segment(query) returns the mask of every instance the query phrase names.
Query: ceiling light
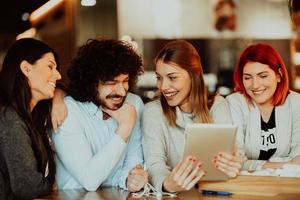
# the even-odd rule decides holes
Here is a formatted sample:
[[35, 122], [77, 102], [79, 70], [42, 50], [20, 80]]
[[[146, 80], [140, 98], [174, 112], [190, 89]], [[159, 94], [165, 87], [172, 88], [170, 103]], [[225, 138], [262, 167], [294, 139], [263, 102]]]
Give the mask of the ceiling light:
[[22, 17], [22, 21], [28, 21], [30, 14], [26, 12], [24, 14], [23, 12], [21, 19]]
[[56, 8], [57, 6], [61, 4], [64, 0], [51, 0], [49, 1], [37, 9], [33, 12], [31, 14], [29, 17], [29, 20], [32, 22], [30, 23], [34, 23], [40, 19], [45, 15]]
[[96, 4], [96, 0], [81, 0], [81, 5], [84, 6], [94, 6]]

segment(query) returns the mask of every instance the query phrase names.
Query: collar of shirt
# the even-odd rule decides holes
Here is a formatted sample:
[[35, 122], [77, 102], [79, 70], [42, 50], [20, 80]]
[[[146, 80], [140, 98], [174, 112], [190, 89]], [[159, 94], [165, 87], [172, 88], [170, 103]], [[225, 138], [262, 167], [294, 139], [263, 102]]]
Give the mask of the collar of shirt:
[[194, 123], [193, 119], [193, 115], [191, 114], [182, 112], [180, 108], [177, 105], [176, 108], [176, 124], [180, 127], [184, 129], [187, 124], [191, 124]]
[[92, 102], [86, 102], [85, 104], [84, 102], [84, 107], [85, 105], [86, 109], [90, 115], [94, 116], [97, 115], [101, 120], [103, 117], [103, 113], [101, 109], [101, 106], [99, 107]]

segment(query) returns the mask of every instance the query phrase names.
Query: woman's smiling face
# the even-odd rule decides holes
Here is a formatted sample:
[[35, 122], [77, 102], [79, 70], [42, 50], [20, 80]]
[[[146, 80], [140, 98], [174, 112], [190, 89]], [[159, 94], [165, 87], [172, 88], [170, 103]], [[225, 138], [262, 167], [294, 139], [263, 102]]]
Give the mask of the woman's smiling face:
[[262, 105], [271, 104], [273, 99], [274, 94], [277, 88], [277, 83], [280, 82], [280, 76], [273, 71], [269, 66], [258, 62], [247, 62], [243, 69], [243, 84], [247, 93], [251, 98], [253, 101], [259, 105]]
[[156, 63], [156, 65], [157, 87], [165, 98], [169, 106], [179, 106], [182, 110], [186, 112], [190, 112], [189, 104], [188, 99], [191, 89], [191, 79], [187, 71], [178, 66], [179, 65], [169, 63], [165, 63], [160, 60]]

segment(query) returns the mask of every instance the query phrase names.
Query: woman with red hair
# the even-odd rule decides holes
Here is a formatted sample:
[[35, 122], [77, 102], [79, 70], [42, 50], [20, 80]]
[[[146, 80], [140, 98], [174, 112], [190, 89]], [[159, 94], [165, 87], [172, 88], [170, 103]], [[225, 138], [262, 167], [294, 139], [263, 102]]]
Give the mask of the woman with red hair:
[[237, 144], [243, 149], [244, 161], [243, 170], [253, 171], [265, 168], [282, 168], [284, 164], [300, 164], [300, 94], [289, 90], [289, 82], [286, 67], [281, 57], [277, 51], [268, 44], [256, 44], [248, 47], [243, 51], [237, 63], [234, 74], [235, 88], [236, 93], [227, 96], [234, 124], [238, 124]]

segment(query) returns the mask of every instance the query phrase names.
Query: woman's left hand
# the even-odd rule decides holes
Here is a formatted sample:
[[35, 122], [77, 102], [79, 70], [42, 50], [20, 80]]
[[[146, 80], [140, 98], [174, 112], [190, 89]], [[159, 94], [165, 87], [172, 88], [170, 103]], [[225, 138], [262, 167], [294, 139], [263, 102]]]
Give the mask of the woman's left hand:
[[216, 155], [214, 157], [212, 161], [215, 167], [226, 174], [230, 177], [233, 178], [239, 175], [240, 171], [242, 167], [243, 162], [239, 155], [237, 150], [234, 150], [236, 151], [232, 154], [227, 153], [223, 152], [220, 152]]
[[68, 111], [65, 102], [64, 104], [64, 100], [65, 92], [64, 91], [60, 89], [56, 89], [54, 95], [52, 102], [52, 106], [51, 115], [52, 126], [55, 131], [57, 131], [59, 125], [63, 123], [63, 122], [67, 116]]

